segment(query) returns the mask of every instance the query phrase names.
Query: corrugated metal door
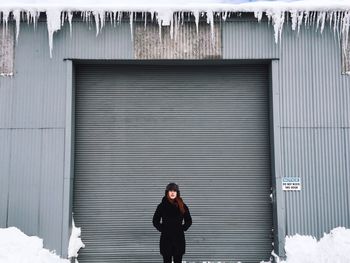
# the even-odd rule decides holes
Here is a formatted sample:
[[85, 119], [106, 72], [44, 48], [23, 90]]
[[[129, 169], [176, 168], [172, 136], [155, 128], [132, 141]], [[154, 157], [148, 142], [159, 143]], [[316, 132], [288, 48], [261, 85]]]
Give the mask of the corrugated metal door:
[[87, 247], [80, 252], [79, 262], [161, 262], [159, 251], [159, 233], [152, 227], [152, 216], [163, 195], [166, 184], [173, 181], [180, 185], [181, 193], [192, 214], [193, 225], [186, 234], [187, 252], [183, 259], [187, 262], [219, 261], [224, 262], [257, 262], [268, 259], [271, 251], [272, 206], [270, 200], [271, 177], [270, 171], [268, 83], [268, 68], [264, 65], [169, 66], [163, 65], [80, 65], [76, 71], [76, 99], [74, 213], [76, 224], [82, 227], [82, 237]]

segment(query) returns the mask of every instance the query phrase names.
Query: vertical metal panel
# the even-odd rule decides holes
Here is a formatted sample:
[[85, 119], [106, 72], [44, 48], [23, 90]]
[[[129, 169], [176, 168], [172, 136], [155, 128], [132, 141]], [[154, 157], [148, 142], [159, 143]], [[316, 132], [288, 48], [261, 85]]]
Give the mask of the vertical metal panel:
[[270, 75], [270, 121], [271, 133], [270, 134], [271, 160], [272, 191], [273, 215], [274, 243], [274, 252], [283, 257], [285, 253], [284, 249], [285, 243], [285, 203], [283, 191], [280, 186], [282, 182], [281, 170], [282, 166], [282, 157], [280, 119], [280, 91], [278, 70], [279, 68], [279, 60], [275, 60], [271, 62]]
[[267, 59], [278, 58], [280, 54], [279, 51], [279, 46], [275, 44], [273, 26], [264, 21], [259, 23], [256, 19], [251, 20], [238, 20], [231, 22], [226, 22], [222, 24], [223, 59]]
[[62, 234], [62, 225], [63, 185], [64, 157], [64, 136], [65, 132], [64, 129], [42, 129], [42, 148], [41, 169], [39, 197], [38, 203], [39, 203], [39, 237], [45, 237], [45, 247], [54, 250], [61, 251], [61, 243], [59, 238]]
[[349, 195], [349, 189], [347, 185], [347, 181], [349, 176], [346, 172], [345, 167], [346, 158], [345, 147], [345, 143], [342, 129], [334, 128], [327, 129], [315, 129], [315, 147], [316, 157], [315, 172], [317, 185], [317, 189], [315, 189], [315, 194], [317, 202], [318, 215], [317, 219], [318, 225], [318, 232], [321, 233], [327, 232], [331, 229], [338, 226], [343, 226], [350, 227], [350, 221], [349, 208], [347, 200]]
[[133, 48], [133, 44], [131, 34], [130, 23], [119, 23], [114, 26], [107, 22], [97, 36], [96, 35], [95, 24], [88, 24], [84, 22], [72, 22], [72, 37], [70, 34], [69, 24], [65, 24], [62, 30], [55, 34], [54, 43], [53, 57], [59, 57], [59, 63], [62, 58], [91, 59], [104, 59], [108, 60], [119, 59], [134, 59]]
[[0, 228], [7, 227], [8, 198], [9, 190], [10, 167], [10, 161], [11, 157], [10, 150], [11, 141], [10, 134], [10, 130], [0, 129]]
[[66, 81], [66, 124], [65, 133], [64, 164], [64, 175], [63, 198], [62, 225], [62, 241], [61, 239], [62, 246], [61, 255], [66, 258], [68, 255], [67, 247], [69, 246], [69, 237], [71, 232], [72, 220], [73, 192], [74, 166], [74, 126], [75, 128], [74, 119], [74, 111], [75, 107], [74, 103], [75, 93], [75, 69], [72, 61], [67, 60], [65, 63], [66, 65], [66, 72], [67, 76]]
[[[348, 191], [350, 188], [350, 176], [349, 178], [350, 170], [350, 128], [348, 128], [343, 130], [343, 135], [345, 143], [344, 147], [345, 149], [345, 154], [344, 152], [345, 158], [345, 173], [347, 176], [346, 178], [347, 182], [346, 182]], [[348, 194], [347, 205], [348, 209], [350, 206], [350, 194]], [[350, 218], [350, 213], [348, 210], [348, 214]]]
[[313, 235], [319, 238], [326, 232], [335, 227], [340, 226], [350, 227], [350, 222], [348, 204], [349, 192], [348, 194], [347, 176], [345, 165], [346, 160], [345, 145], [342, 129], [297, 129], [283, 128], [284, 164], [283, 176], [301, 177], [302, 189], [300, 192], [285, 192], [287, 215], [287, 234], [291, 235], [295, 233]]
[[33, 235], [37, 235], [39, 232], [39, 206], [41, 165], [41, 141], [42, 131], [40, 130], [17, 129], [12, 131], [11, 137], [12, 144], [11, 153], [9, 199], [8, 226], [15, 226], [23, 230], [26, 234]]
[[282, 176], [287, 177], [301, 177], [302, 189], [300, 192], [284, 192], [286, 203], [286, 234], [289, 235], [297, 233], [302, 234], [314, 235], [319, 236], [320, 234], [318, 227], [317, 220], [318, 213], [317, 206], [317, 199], [316, 192], [318, 191], [317, 176], [315, 168], [317, 161], [315, 157], [315, 150], [314, 129], [296, 129], [286, 128], [282, 130]]
[[13, 85], [14, 83], [13, 78], [5, 77], [0, 77], [0, 129], [3, 128], [10, 127], [12, 115], [12, 106], [13, 92], [14, 88]]
[[349, 226], [350, 218], [348, 204], [340, 200], [348, 200], [349, 191], [346, 191], [344, 181], [346, 176], [345, 166], [344, 142], [342, 138], [342, 127], [349, 125], [349, 99], [347, 95], [350, 84], [350, 78], [346, 79], [341, 74], [341, 60], [340, 47], [331, 30], [326, 27], [322, 35], [312, 27], [302, 28], [298, 36], [288, 28], [283, 31], [280, 66], [281, 105], [283, 137], [282, 144], [284, 148], [283, 157], [283, 176], [301, 176], [303, 187], [301, 192], [294, 193], [286, 192], [287, 222], [286, 220], [287, 234], [311, 234], [320, 238], [324, 232], [328, 232], [334, 227], [341, 225]]
[[222, 59], [221, 38], [221, 24], [215, 24], [212, 30], [210, 25], [202, 23], [199, 24], [198, 33], [197, 31], [195, 23], [180, 23], [179, 25], [175, 24], [173, 29], [174, 33], [173, 36], [170, 26], [165, 27], [161, 27], [161, 35], [159, 31], [160, 27], [155, 24], [148, 24], [145, 28], [144, 23], [137, 23], [135, 26], [134, 41], [134, 53], [136, 59]]

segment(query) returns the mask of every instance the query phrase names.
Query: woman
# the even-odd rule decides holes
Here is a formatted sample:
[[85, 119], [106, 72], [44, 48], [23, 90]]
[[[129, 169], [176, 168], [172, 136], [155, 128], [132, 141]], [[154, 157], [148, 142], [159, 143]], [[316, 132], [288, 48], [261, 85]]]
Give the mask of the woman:
[[[160, 243], [160, 253], [163, 257], [164, 263], [171, 263], [173, 258], [175, 263], [181, 263], [183, 255], [185, 254], [185, 238], [184, 231], [188, 230], [192, 223], [192, 219], [188, 208], [180, 196], [180, 193], [178, 185], [174, 183], [169, 183], [166, 188], [164, 196], [161, 203], [158, 206], [153, 217], [153, 224], [156, 229], [161, 232]], [[182, 223], [184, 219], [184, 224]]]

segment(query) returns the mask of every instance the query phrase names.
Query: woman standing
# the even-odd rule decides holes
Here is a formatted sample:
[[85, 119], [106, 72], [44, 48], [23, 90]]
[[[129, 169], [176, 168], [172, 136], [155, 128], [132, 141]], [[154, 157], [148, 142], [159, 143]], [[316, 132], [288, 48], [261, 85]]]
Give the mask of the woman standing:
[[165, 263], [171, 263], [173, 258], [175, 263], [181, 263], [183, 255], [185, 254], [185, 249], [186, 245], [184, 232], [192, 225], [192, 219], [188, 208], [180, 196], [180, 193], [178, 185], [174, 183], [169, 183], [166, 188], [164, 196], [161, 203], [158, 206], [153, 217], [153, 224], [156, 229], [161, 232], [160, 243], [160, 253], [163, 257]]

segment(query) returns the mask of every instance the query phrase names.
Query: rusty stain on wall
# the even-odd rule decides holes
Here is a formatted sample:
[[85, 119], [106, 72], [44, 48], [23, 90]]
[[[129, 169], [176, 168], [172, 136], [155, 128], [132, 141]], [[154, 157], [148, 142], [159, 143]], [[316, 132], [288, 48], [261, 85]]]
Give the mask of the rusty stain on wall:
[[221, 59], [222, 57], [221, 24], [215, 24], [212, 30], [210, 25], [205, 23], [201, 23], [198, 28], [198, 34], [197, 32], [196, 23], [183, 23], [172, 29], [170, 26], [161, 26], [161, 32], [159, 32], [160, 28], [157, 24], [147, 24], [147, 27], [142, 23], [136, 23], [134, 30], [134, 53], [135, 59]]
[[[345, 74], [350, 75], [350, 32], [349, 35], [348, 40], [347, 38], [348, 44], [346, 45], [346, 49], [342, 48], [342, 73]], [[345, 41], [343, 38], [342, 42], [343, 41], [342, 45], [344, 48], [345, 44], [344, 42]]]
[[0, 75], [2, 76], [6, 76], [13, 75], [14, 61], [14, 26], [11, 24], [3, 25], [5, 24], [0, 24]]

